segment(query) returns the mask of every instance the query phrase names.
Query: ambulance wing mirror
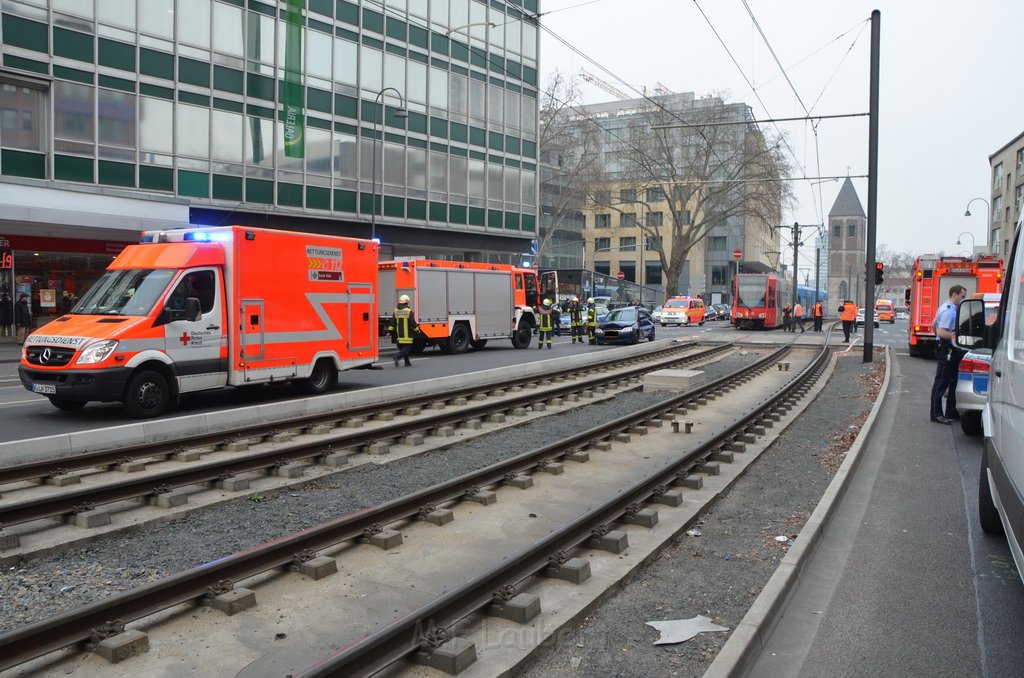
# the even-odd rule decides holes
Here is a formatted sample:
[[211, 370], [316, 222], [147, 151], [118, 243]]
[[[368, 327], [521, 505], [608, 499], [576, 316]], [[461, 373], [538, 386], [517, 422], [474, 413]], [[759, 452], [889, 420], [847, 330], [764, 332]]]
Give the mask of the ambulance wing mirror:
[[986, 327], [984, 302], [980, 299], [969, 299], [961, 302], [958, 307], [957, 322], [954, 341], [959, 348], [966, 350], [981, 348], [993, 348], [989, 345], [990, 333]]
[[190, 322], [195, 322], [201, 317], [202, 313], [200, 300], [195, 297], [188, 297], [185, 301], [185, 317]]

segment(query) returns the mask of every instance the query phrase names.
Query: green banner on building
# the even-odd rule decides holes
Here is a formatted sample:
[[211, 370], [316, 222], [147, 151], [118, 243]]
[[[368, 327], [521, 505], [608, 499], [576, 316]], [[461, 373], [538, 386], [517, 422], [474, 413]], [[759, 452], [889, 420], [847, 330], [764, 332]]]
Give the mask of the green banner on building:
[[283, 94], [284, 124], [284, 147], [286, 156], [296, 158], [304, 158], [304, 117], [302, 75], [302, 43], [303, 21], [302, 13], [305, 0], [287, 0], [285, 47], [285, 76]]

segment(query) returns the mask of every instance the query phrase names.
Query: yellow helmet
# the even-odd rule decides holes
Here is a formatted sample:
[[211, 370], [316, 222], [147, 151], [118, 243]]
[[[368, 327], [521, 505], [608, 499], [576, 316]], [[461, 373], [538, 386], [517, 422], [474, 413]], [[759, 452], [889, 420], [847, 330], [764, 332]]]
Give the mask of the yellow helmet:
[[593, 297], [589, 297], [587, 300], [588, 305], [589, 304], [593, 304], [594, 303], [594, 299]]
[[404, 294], [398, 298], [398, 302], [401, 303], [408, 303], [410, 302], [410, 298], [408, 295]]
[[552, 303], [553, 302], [549, 299], [544, 299], [543, 301], [543, 305], [548, 306], [550, 306]]

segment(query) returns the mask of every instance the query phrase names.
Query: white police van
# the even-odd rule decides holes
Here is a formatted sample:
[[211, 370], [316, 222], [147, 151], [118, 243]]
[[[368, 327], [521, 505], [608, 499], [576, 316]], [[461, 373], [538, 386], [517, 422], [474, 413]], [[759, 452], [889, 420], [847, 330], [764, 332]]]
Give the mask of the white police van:
[[1023, 217], [1017, 226], [1007, 266], [997, 322], [986, 330], [984, 303], [983, 299], [970, 299], [961, 303], [958, 316], [957, 343], [965, 349], [985, 347], [992, 349], [988, 400], [982, 414], [984, 446], [979, 484], [979, 518], [983, 531], [994, 534], [1005, 533], [1019, 573], [1024, 573], [1024, 240], [1021, 236]]

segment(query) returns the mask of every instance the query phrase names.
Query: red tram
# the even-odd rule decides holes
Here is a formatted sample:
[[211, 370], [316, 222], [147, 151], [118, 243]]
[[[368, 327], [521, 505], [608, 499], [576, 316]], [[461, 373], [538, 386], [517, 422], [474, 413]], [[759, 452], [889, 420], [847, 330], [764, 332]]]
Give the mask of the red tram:
[[776, 273], [740, 273], [733, 281], [733, 300], [731, 322], [738, 329], [773, 329], [782, 325], [782, 310], [792, 297], [791, 282]]

